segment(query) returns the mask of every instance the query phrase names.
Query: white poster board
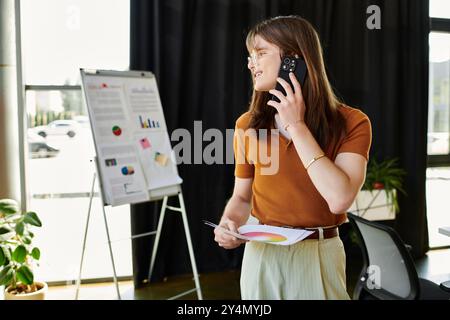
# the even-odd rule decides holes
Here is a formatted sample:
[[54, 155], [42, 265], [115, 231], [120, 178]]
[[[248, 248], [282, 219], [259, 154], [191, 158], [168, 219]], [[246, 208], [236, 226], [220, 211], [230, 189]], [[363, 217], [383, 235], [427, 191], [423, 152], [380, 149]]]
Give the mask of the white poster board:
[[171, 146], [159, 94], [155, 77], [151, 72], [135, 71], [116, 71], [96, 70], [90, 71], [81, 69], [82, 86], [89, 115], [97, 156], [97, 164], [105, 203], [113, 206], [125, 204], [131, 204], [151, 200], [153, 195], [165, 196], [174, 191], [174, 187], [179, 187], [182, 181], [178, 174], [175, 158]]

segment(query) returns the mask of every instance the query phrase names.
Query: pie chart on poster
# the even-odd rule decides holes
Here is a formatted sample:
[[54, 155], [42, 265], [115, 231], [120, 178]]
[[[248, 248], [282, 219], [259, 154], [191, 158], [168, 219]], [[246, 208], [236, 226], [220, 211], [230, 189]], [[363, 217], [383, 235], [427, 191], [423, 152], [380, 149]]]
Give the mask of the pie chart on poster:
[[121, 171], [123, 175], [130, 175], [134, 174], [134, 168], [131, 166], [125, 166], [121, 168]]
[[122, 132], [121, 128], [119, 126], [115, 125], [114, 127], [113, 125], [112, 131], [115, 136], [120, 136]]
[[248, 233], [243, 233], [241, 234], [252, 239], [253, 240], [268, 242], [280, 242], [288, 240], [285, 236], [278, 234], [266, 232], [246, 232]]

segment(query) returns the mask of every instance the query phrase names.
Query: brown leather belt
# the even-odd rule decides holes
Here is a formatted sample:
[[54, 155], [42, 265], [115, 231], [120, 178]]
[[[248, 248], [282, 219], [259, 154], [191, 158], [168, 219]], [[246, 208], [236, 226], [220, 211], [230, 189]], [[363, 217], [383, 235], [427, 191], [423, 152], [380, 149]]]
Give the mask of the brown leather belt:
[[[339, 235], [338, 228], [339, 227], [332, 227], [334, 228], [323, 229], [323, 238], [326, 239], [335, 237]], [[309, 231], [314, 231], [314, 232], [304, 239], [319, 239], [319, 230], [316, 229], [312, 230]]]

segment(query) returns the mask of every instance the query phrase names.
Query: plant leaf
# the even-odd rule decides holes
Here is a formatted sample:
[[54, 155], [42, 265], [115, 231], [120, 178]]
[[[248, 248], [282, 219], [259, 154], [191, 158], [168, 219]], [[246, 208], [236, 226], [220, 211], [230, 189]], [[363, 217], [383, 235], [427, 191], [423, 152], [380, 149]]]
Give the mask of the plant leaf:
[[31, 255], [35, 260], [39, 260], [40, 258], [40, 250], [37, 247], [33, 248], [33, 249], [31, 253]]
[[10, 250], [9, 246], [4, 246], [0, 247], [2, 249], [6, 259], [6, 261], [5, 265], [6, 265], [10, 262], [11, 258], [11, 248]]
[[4, 285], [5, 286], [7, 287], [11, 282], [13, 278], [14, 271], [13, 270], [10, 266], [8, 266], [6, 267], [0, 271], [0, 286]]
[[6, 227], [0, 227], [0, 235], [5, 234], [12, 231], [11, 229], [5, 226]]
[[25, 214], [24, 221], [25, 223], [30, 224], [34, 226], [41, 227], [42, 225], [41, 221], [40, 220], [35, 212], [28, 212]]
[[4, 252], [3, 247], [0, 247], [0, 267], [6, 264], [7, 258], [6, 260], [6, 256]]
[[34, 280], [34, 276], [32, 272], [27, 266], [23, 265], [17, 270], [16, 275], [18, 280], [24, 284], [29, 285], [31, 285], [32, 284]]
[[25, 260], [27, 253], [26, 249], [23, 245], [19, 245], [13, 252], [12, 257], [13, 260], [19, 263], [23, 263]]
[[16, 201], [11, 199], [4, 199], [0, 200], [0, 213], [2, 213], [6, 215], [17, 213], [19, 210], [18, 205]]
[[24, 223], [22, 222], [20, 222], [16, 224], [15, 231], [16, 231], [18, 235], [23, 236], [24, 232]]

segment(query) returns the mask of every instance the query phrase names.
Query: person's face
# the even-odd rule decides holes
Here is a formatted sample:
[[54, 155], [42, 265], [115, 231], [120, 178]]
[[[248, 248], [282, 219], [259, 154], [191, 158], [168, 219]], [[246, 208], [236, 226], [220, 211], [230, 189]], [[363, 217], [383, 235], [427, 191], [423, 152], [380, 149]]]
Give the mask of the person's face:
[[268, 91], [275, 88], [277, 81], [276, 81], [281, 63], [280, 52], [279, 47], [265, 40], [261, 37], [257, 35], [255, 39], [254, 47], [250, 53], [248, 60], [248, 67], [252, 73], [254, 86], [254, 90], [259, 91]]

